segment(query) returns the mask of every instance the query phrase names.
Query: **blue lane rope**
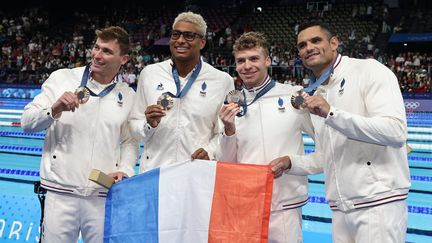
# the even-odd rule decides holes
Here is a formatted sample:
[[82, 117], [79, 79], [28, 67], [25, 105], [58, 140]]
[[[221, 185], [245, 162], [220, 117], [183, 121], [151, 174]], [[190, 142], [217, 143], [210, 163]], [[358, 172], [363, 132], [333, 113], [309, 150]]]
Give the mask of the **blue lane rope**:
[[0, 174], [15, 175], [19, 175], [34, 176], [39, 177], [40, 175], [38, 171], [24, 170], [16, 169], [0, 168]]
[[14, 151], [21, 150], [27, 151], [42, 152], [42, 148], [34, 147], [14, 146], [16, 145], [0, 145], [0, 150], [5, 150], [10, 151], [10, 150]]
[[4, 131], [0, 131], [0, 136], [16, 136], [31, 137], [44, 138], [45, 136], [45, 134], [43, 133], [30, 133], [18, 132]]

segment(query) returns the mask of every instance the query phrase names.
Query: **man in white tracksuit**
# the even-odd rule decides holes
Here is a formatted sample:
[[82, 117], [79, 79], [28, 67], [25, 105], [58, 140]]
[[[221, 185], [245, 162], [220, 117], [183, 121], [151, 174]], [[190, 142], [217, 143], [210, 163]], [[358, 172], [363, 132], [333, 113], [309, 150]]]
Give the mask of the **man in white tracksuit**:
[[[226, 73], [216, 69], [207, 63], [203, 62], [200, 56], [200, 51], [205, 45], [206, 23], [200, 15], [189, 12], [185, 12], [178, 15], [174, 22], [170, 42], [170, 48], [172, 59], [147, 66], [141, 73], [137, 89], [137, 93], [131, 114], [130, 127], [136, 138], [144, 142], [144, 148], [140, 163], [140, 172], [146, 171], [164, 165], [191, 159], [215, 159], [214, 155], [217, 144], [218, 124], [218, 114], [226, 93], [234, 87], [233, 79]], [[160, 99], [170, 91], [170, 97]], [[165, 104], [157, 104], [157, 100], [164, 100]]]
[[[221, 110], [220, 117], [223, 125], [220, 137], [220, 150], [216, 159], [220, 161], [261, 164], [268, 164], [275, 159], [288, 154], [303, 154], [304, 149], [302, 137], [302, 130], [314, 136], [309, 113], [305, 110], [295, 110], [290, 103], [291, 96], [302, 87], [277, 83], [268, 76], [268, 68], [271, 64], [267, 41], [261, 33], [251, 32], [242, 35], [234, 44], [234, 52], [237, 71], [244, 83], [243, 95], [245, 93], [247, 107], [232, 103], [224, 105]], [[306, 204], [308, 199], [308, 185], [306, 176], [300, 176], [284, 174], [274, 180], [272, 203], [269, 230], [269, 242], [276, 243], [302, 242], [302, 206]], [[235, 117], [240, 112], [241, 117]]]
[[[127, 32], [119, 27], [109, 27], [102, 30], [97, 30], [97, 39], [92, 51], [92, 62], [89, 66], [70, 69], [61, 69], [52, 73], [42, 86], [42, 92], [30, 103], [25, 107], [21, 122], [21, 126], [25, 132], [38, 132], [46, 129], [46, 134], [40, 167], [41, 186], [47, 190], [43, 227], [42, 242], [63, 242], [68, 243], [77, 242], [80, 231], [85, 242], [103, 242], [105, 200], [107, 189], [93, 182], [88, 179], [92, 169], [97, 169], [112, 176], [117, 182], [126, 176], [134, 176], [134, 167], [138, 158], [138, 144], [130, 134], [128, 127], [128, 116], [132, 106], [135, 92], [124, 83], [116, 82], [115, 77], [121, 66], [128, 61], [129, 41]], [[88, 93], [80, 97], [74, 92], [79, 87], [87, 87]]]
[[[410, 178], [406, 152], [407, 126], [404, 106], [397, 79], [391, 71], [379, 62], [372, 59], [362, 60], [350, 58], [337, 53], [338, 41], [327, 26], [319, 22], [304, 24], [299, 30], [297, 45], [304, 65], [313, 71], [314, 76], [324, 81], [313, 96], [306, 97], [302, 106], [310, 111], [315, 131], [315, 141], [321, 152], [308, 156], [291, 155], [280, 160], [273, 161], [273, 169], [277, 175], [287, 169], [289, 174], [304, 175], [324, 171], [325, 177], [326, 198], [332, 210], [333, 241], [344, 243], [355, 242], [360, 243], [365, 242], [405, 242], [407, 223], [407, 209], [406, 200], [410, 185]], [[327, 74], [328, 78], [320, 78]]]

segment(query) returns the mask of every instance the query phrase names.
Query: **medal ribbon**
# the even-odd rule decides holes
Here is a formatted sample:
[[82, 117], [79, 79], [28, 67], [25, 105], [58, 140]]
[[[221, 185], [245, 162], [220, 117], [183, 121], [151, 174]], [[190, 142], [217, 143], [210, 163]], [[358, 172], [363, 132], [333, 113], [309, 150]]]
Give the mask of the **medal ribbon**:
[[80, 87], [85, 87], [87, 83], [89, 77], [90, 71], [90, 65], [87, 65], [84, 71], [81, 81]]
[[117, 83], [116, 81], [112, 84], [107, 87], [98, 94], [96, 94], [92, 91], [86, 86], [90, 75], [90, 65], [87, 65], [84, 71], [81, 81], [80, 87], [82, 87], [86, 88], [89, 92], [91, 96], [102, 97], [106, 96], [107, 94], [113, 90]]
[[172, 68], [172, 72], [174, 80], [176, 85], [177, 91], [176, 95], [174, 95], [170, 92], [167, 92], [168, 95], [175, 98], [181, 98], [185, 96], [189, 90], [190, 88], [197, 78], [202, 66], [201, 57], [199, 61], [199, 62], [195, 67], [193, 72], [185, 85], [181, 91], [180, 88], [180, 81], [179, 74], [174, 62], [173, 63]]
[[[263, 87], [254, 98], [251, 103], [247, 104], [246, 103], [242, 104], [242, 111], [237, 114], [238, 117], [240, 117], [244, 116], [247, 112], [247, 107], [251, 105], [257, 100], [264, 95], [269, 91], [275, 86], [275, 80], [271, 79], [270, 82]], [[245, 98], [246, 101], [246, 95], [244, 89], [242, 91]], [[268, 77], [268, 75], [266, 79], [270, 78]]]
[[[307, 88], [303, 89], [303, 91], [310, 94], [311, 96], [310, 92], [314, 91], [315, 89], [328, 79], [333, 72], [336, 65], [340, 62], [341, 56], [339, 53], [334, 63], [321, 75], [317, 81], [315, 78], [311, 79], [311, 81]], [[340, 60], [339, 61], [339, 62], [336, 61]]]

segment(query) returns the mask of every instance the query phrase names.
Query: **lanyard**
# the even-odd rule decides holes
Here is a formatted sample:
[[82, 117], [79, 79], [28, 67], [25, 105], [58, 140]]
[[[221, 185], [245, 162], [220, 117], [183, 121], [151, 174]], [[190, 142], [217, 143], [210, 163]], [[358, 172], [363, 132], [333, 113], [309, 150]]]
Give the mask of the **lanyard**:
[[320, 76], [318, 80], [317, 81], [314, 77], [311, 81], [308, 87], [303, 90], [304, 92], [309, 93], [313, 91], [324, 82], [328, 79], [333, 72], [336, 65], [337, 60], [341, 61], [340, 60], [341, 56], [339, 53], [336, 59], [328, 69]]
[[172, 69], [172, 74], [176, 85], [177, 91], [176, 95], [174, 95], [170, 92], [167, 92], [168, 95], [175, 98], [181, 98], [185, 96], [197, 78], [202, 66], [201, 59], [200, 59], [199, 63], [195, 66], [194, 70], [183, 89], [181, 91], [180, 88], [180, 80], [178, 71], [175, 65], [175, 62], [173, 62]]
[[90, 75], [90, 65], [87, 65], [84, 71], [81, 81], [80, 87], [85, 87], [89, 92], [91, 96], [102, 97], [106, 96], [108, 93], [112, 91], [117, 83], [118, 82], [115, 82], [112, 84], [108, 86], [98, 94], [96, 94], [92, 91], [86, 86]]
[[[236, 115], [239, 117], [240, 117], [244, 116], [247, 112], [247, 107], [251, 105], [257, 100], [264, 95], [269, 91], [275, 86], [275, 80], [272, 79], [262, 88], [254, 98], [251, 103], [247, 104], [246, 103], [242, 104], [242, 110]], [[244, 89], [242, 91], [245, 98], [246, 101], [246, 95]]]

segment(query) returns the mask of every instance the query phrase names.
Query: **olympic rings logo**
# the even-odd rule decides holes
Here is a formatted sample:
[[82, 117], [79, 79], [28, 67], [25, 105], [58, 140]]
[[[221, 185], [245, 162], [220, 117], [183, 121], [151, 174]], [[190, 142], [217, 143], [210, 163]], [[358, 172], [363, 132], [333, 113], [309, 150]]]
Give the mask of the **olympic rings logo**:
[[404, 104], [407, 109], [418, 109], [416, 108], [420, 107], [420, 103], [418, 102], [405, 102]]

